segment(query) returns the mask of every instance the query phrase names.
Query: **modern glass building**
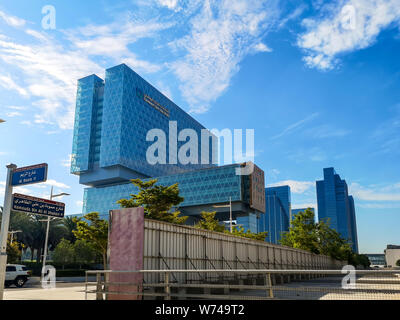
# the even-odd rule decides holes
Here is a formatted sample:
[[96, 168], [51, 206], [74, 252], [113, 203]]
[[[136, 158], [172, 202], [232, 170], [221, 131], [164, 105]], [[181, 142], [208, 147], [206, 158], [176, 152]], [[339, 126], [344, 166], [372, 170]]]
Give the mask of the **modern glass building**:
[[348, 187], [346, 181], [341, 179], [339, 175], [335, 172], [334, 168], [324, 168], [324, 180], [316, 181], [318, 210], [318, 217], [320, 221], [325, 220], [329, 220], [330, 226], [340, 233], [343, 238], [348, 239], [352, 246], [354, 252], [358, 253], [358, 244], [354, 201], [353, 197], [348, 194]]
[[[106, 70], [105, 82], [94, 74], [79, 80], [78, 84], [72, 153], [71, 172], [80, 176], [80, 183], [89, 186], [99, 186], [126, 182], [133, 178], [142, 178], [160, 176], [179, 173], [204, 168], [214, 167], [217, 162], [216, 154], [218, 146], [213, 136], [200, 124], [132, 70], [125, 63]], [[177, 161], [178, 150], [186, 143], [187, 137], [179, 138], [178, 134], [184, 129], [190, 129], [196, 132], [202, 143], [198, 143], [198, 163], [183, 164]], [[154, 141], [148, 141], [147, 136], [151, 129], [157, 129], [165, 133], [166, 141], [166, 148], [158, 156], [165, 159], [166, 163], [149, 164], [145, 155], [149, 147]], [[200, 139], [202, 133], [211, 135], [208, 139]], [[202, 155], [206, 161], [201, 162]]]
[[[105, 82], [94, 74], [79, 80], [78, 85], [72, 155], [71, 173], [80, 176], [80, 183], [89, 187], [84, 190], [83, 213], [98, 212], [107, 219], [109, 210], [118, 209], [117, 201], [123, 198], [128, 198], [139, 190], [129, 181], [135, 178], [147, 179], [158, 178], [158, 184], [166, 185], [179, 184], [180, 194], [185, 200], [178, 208], [183, 214], [191, 217], [190, 222], [196, 220], [202, 211], [217, 211], [217, 219], [228, 220], [230, 209], [227, 205], [231, 199], [233, 219], [241, 219], [251, 231], [257, 232], [257, 222], [253, 222], [265, 211], [264, 185], [264, 172], [254, 165], [255, 171], [250, 175], [238, 175], [237, 171], [247, 164], [236, 164], [217, 167], [218, 142], [216, 138], [200, 124], [127, 66], [123, 64], [106, 70]], [[192, 161], [184, 164], [176, 158], [187, 141], [185, 130], [194, 131], [199, 139], [196, 152], [198, 161]], [[149, 138], [149, 132], [155, 129], [165, 133], [166, 146], [165, 150], [158, 150], [155, 155], [166, 162], [150, 163], [147, 156], [148, 148], [158, 140]]]
[[258, 223], [258, 228], [259, 232], [268, 231], [268, 236], [266, 241], [271, 243], [278, 244], [283, 232], [287, 232], [289, 229], [289, 222], [291, 202], [290, 186], [279, 186], [275, 187], [265, 188], [265, 202], [266, 200], [265, 214], [260, 216]]

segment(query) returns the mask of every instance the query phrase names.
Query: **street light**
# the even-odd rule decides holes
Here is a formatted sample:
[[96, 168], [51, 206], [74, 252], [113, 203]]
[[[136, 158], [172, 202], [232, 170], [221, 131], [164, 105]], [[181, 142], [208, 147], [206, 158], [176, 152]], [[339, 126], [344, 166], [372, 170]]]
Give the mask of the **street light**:
[[[47, 256], [48, 242], [49, 231], [50, 219], [50, 215], [49, 217], [48, 215], [47, 220], [39, 220], [42, 221], [47, 221], [46, 235], [45, 242], [44, 252], [43, 261], [43, 265], [42, 270], [44, 270], [46, 263]], [[71, 194], [66, 193], [62, 193], [54, 195], [53, 192], [53, 187], [52, 185], [51, 190], [50, 200], [52, 200], [57, 197], [65, 196], [69, 196]]]
[[230, 232], [231, 234], [233, 230], [232, 217], [232, 207], [231, 196], [229, 199], [229, 205], [213, 205], [214, 208], [225, 208], [229, 207], [230, 209]]
[[12, 244], [13, 242], [13, 238], [14, 234], [24, 232], [21, 230], [18, 230], [14, 231], [10, 231], [7, 233], [11, 234], [11, 239], [10, 243]]

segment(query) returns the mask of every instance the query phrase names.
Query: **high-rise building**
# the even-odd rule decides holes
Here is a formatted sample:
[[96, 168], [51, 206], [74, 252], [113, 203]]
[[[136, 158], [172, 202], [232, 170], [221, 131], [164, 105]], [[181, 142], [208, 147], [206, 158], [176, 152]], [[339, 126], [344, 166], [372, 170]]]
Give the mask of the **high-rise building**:
[[[106, 70], [105, 82], [94, 74], [78, 81], [71, 168], [71, 173], [79, 175], [81, 184], [95, 187], [109, 184], [127, 182], [133, 178], [145, 178], [179, 173], [192, 170], [214, 167], [217, 161], [216, 156], [218, 145], [212, 135], [199, 123], [137, 74], [124, 63]], [[205, 132], [210, 134], [210, 139], [201, 139], [202, 143], [198, 143], [198, 159], [205, 158], [205, 163], [192, 164], [194, 163], [183, 164], [177, 161], [177, 154], [180, 147], [186, 143], [187, 137], [178, 140], [178, 134], [184, 129], [191, 129], [195, 131], [199, 139]], [[165, 163], [152, 164], [147, 161], [147, 150], [154, 140], [149, 143], [148, 134], [151, 129], [157, 129], [165, 133], [166, 149], [158, 156], [165, 159]]]
[[[216, 166], [218, 142], [214, 136], [200, 124], [127, 66], [123, 64], [106, 70], [105, 82], [94, 74], [79, 80], [76, 107], [71, 168], [71, 173], [79, 175], [80, 183], [87, 186], [84, 191], [83, 214], [96, 211], [106, 219], [110, 210], [119, 208], [117, 201], [137, 192], [136, 187], [129, 181], [134, 178], [148, 179], [157, 178], [157, 183], [163, 185], [179, 184], [180, 194], [185, 200], [179, 206], [179, 210], [192, 218], [188, 220], [194, 222], [202, 211], [217, 211], [217, 218], [221, 220], [229, 219], [230, 207], [227, 206], [231, 199], [233, 218], [241, 217], [247, 223], [246, 228], [257, 233], [257, 224], [252, 221], [265, 211], [264, 172], [255, 165], [253, 173], [249, 175], [237, 174], [245, 164], [237, 164], [222, 166]], [[195, 150], [198, 161], [193, 161], [183, 164], [178, 156], [181, 152], [181, 147], [186, 145], [189, 132], [196, 134], [199, 141]], [[165, 150], [157, 150], [156, 155], [159, 159], [164, 159], [166, 163], [150, 163], [147, 154], [150, 146], [159, 141], [148, 135], [153, 129], [165, 134]]]
[[320, 221], [329, 221], [331, 227], [340, 233], [343, 238], [348, 239], [354, 252], [358, 253], [358, 243], [357, 236], [356, 219], [354, 205], [354, 199], [348, 193], [348, 187], [346, 181], [340, 178], [333, 168], [324, 168], [324, 180], [316, 181], [318, 210], [318, 217]]
[[258, 223], [258, 228], [259, 232], [268, 231], [268, 236], [266, 240], [267, 241], [275, 244], [279, 244], [279, 240], [281, 240], [282, 234], [283, 232], [287, 232], [289, 229], [289, 221], [291, 206], [291, 201], [290, 186], [278, 186], [274, 187], [265, 188], [265, 201], [266, 205], [265, 210], [265, 214], [260, 216]]

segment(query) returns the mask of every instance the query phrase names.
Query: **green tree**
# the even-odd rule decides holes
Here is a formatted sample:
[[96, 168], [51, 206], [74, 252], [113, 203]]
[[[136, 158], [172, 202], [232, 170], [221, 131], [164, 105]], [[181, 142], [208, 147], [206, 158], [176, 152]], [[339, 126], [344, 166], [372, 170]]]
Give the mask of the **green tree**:
[[280, 242], [283, 245], [295, 248], [309, 251], [315, 253], [319, 253], [319, 241], [317, 231], [317, 227], [312, 210], [308, 208], [303, 212], [296, 214], [291, 226], [288, 232], [283, 232]]
[[108, 234], [108, 222], [99, 218], [99, 213], [93, 212], [84, 216], [82, 220], [77, 221], [77, 229], [73, 231], [73, 232], [77, 239], [84, 240], [90, 243], [93, 248], [96, 252], [102, 256], [103, 260], [103, 266], [105, 270], [107, 267], [107, 256]]
[[86, 264], [92, 263], [95, 260], [96, 256], [96, 252], [92, 245], [88, 241], [84, 240], [77, 240], [73, 245], [75, 262], [79, 264], [81, 269], [81, 265]]
[[[18, 242], [23, 244], [25, 248], [30, 248], [31, 252], [31, 260], [33, 260], [34, 249], [36, 250], [37, 256], [36, 258], [37, 262], [41, 262], [45, 239], [47, 222], [39, 220], [44, 220], [43, 216], [36, 215], [19, 212], [11, 212], [9, 230], [19, 230], [23, 231], [15, 235]], [[60, 219], [53, 219], [50, 223], [49, 236], [48, 243], [49, 249], [55, 248], [62, 238], [64, 237], [66, 230]]]
[[245, 231], [243, 226], [234, 226], [232, 229], [232, 233], [228, 230], [223, 231], [226, 233], [232, 234], [236, 236], [243, 237], [255, 240], [264, 241], [268, 235], [268, 232], [253, 233], [249, 230]]
[[336, 230], [329, 227], [329, 221], [320, 221], [316, 226], [316, 230], [318, 238], [318, 250], [320, 254], [326, 255], [338, 260], [348, 260], [353, 253], [349, 243], [344, 239], [340, 235]]
[[11, 242], [8, 238], [7, 243], [7, 262], [10, 263], [19, 263], [21, 259], [23, 245], [22, 244], [15, 241]]
[[194, 226], [197, 228], [213, 231], [220, 232], [224, 232], [225, 228], [225, 226], [221, 225], [217, 219], [215, 219], [216, 211], [212, 212], [208, 212], [202, 211], [201, 214], [201, 220]]
[[244, 231], [244, 228], [241, 226], [233, 226], [231, 234], [229, 230], [226, 230], [224, 225], [221, 225], [219, 221], [215, 218], [216, 212], [209, 212], [201, 211], [201, 219], [195, 226], [195, 227], [207, 230], [218, 232], [222, 232], [233, 235], [257, 240], [264, 241], [267, 236], [267, 232], [256, 233], [252, 233], [250, 230]]
[[67, 239], [62, 239], [59, 244], [58, 244], [54, 250], [53, 255], [53, 261], [58, 264], [61, 264], [63, 269], [66, 264], [75, 262], [74, 261], [74, 248], [70, 241], [66, 240]]
[[63, 219], [62, 223], [65, 228], [65, 233], [64, 238], [68, 240], [72, 243], [75, 243], [76, 239], [76, 237], [73, 231], [76, 230], [77, 230], [77, 224], [81, 219], [82, 218], [78, 218], [67, 216]]
[[158, 179], [152, 179], [148, 181], [143, 181], [140, 179], [134, 179], [130, 181], [139, 189], [138, 194], [131, 194], [131, 199], [122, 199], [116, 202], [123, 208], [130, 208], [143, 206], [145, 215], [148, 218], [178, 224], [182, 224], [186, 221], [188, 217], [180, 217], [180, 211], [172, 210], [185, 199], [179, 196], [179, 188], [177, 183], [169, 186], [156, 185]]
[[396, 266], [400, 267], [400, 259], [396, 261]]

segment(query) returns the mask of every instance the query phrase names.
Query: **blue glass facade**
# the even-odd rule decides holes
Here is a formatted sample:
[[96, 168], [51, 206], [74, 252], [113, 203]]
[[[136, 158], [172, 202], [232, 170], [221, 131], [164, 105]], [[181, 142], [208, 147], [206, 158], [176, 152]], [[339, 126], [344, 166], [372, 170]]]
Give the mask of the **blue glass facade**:
[[99, 159], [100, 146], [101, 128], [103, 101], [104, 84], [103, 80], [96, 76], [92, 75], [79, 80], [78, 82], [77, 99], [75, 117], [72, 154], [71, 165], [71, 173], [77, 174], [89, 171], [93, 169], [95, 163], [98, 163]]
[[340, 233], [343, 238], [348, 239], [352, 246], [354, 252], [358, 252], [358, 245], [354, 204], [354, 200], [348, 193], [348, 187], [346, 181], [341, 179], [339, 175], [335, 172], [334, 168], [324, 168], [324, 180], [317, 181], [316, 185], [317, 191], [318, 215], [319, 220], [329, 220], [330, 226]]
[[266, 240], [267, 241], [278, 245], [281, 238], [283, 232], [287, 232], [289, 229], [289, 222], [291, 202], [290, 186], [280, 186], [278, 187], [271, 187], [265, 189], [265, 193], [266, 207], [265, 214], [260, 216], [258, 223], [258, 228], [259, 232], [268, 231], [268, 236]]
[[[80, 183], [89, 186], [84, 190], [83, 213], [98, 212], [102, 218], [108, 218], [109, 210], [121, 208], [116, 202], [139, 191], [129, 180], [136, 178], [144, 179], [157, 178], [157, 184], [164, 185], [179, 184], [180, 194], [185, 200], [179, 206], [180, 211], [195, 221], [202, 211], [217, 211], [217, 218], [225, 221], [231, 210], [224, 205], [231, 200], [233, 217], [241, 217], [251, 231], [257, 232], [257, 217], [264, 209], [264, 172], [255, 165], [253, 175], [238, 175], [236, 169], [246, 164], [236, 164], [218, 167], [217, 163], [218, 140], [200, 124], [127, 66], [123, 64], [106, 70], [105, 81], [94, 75], [78, 80], [78, 87], [72, 157], [71, 173], [79, 175]], [[190, 156], [193, 151], [197, 156], [187, 163], [178, 162], [178, 156], [193, 132], [198, 138], [196, 147], [190, 150]], [[160, 140], [160, 132], [165, 138], [165, 149], [159, 148], [154, 155], [165, 162], [150, 163], [147, 154], [150, 147]], [[149, 137], [149, 132], [158, 130], [157, 138]], [[217, 203], [225, 209], [214, 209]], [[185, 156], [189, 158], [186, 149]]]
[[[181, 209], [188, 206], [195, 206], [228, 202], [231, 196], [232, 201], [244, 201], [243, 184], [244, 176], [236, 175], [235, 169], [240, 165], [229, 165], [219, 167], [188, 172], [176, 175], [165, 176], [157, 177], [157, 184], [168, 186], [178, 182], [180, 193], [184, 200], [180, 205]], [[130, 198], [130, 194], [134, 194], [139, 190], [131, 183], [125, 183], [116, 185], [84, 189], [84, 205], [83, 213], [87, 213], [96, 211], [102, 214], [107, 214], [109, 210], [116, 209], [120, 207], [116, 202], [123, 198]]]
[[[80, 183], [91, 186], [95, 186], [126, 182], [133, 178], [153, 177], [174, 174], [197, 169], [214, 167], [217, 160], [215, 156], [218, 146], [214, 138], [200, 139], [203, 132], [209, 133], [205, 128], [127, 66], [123, 64], [106, 70], [105, 82], [94, 75], [78, 80], [78, 86], [73, 144], [71, 173], [80, 175]], [[187, 136], [179, 137], [179, 133], [184, 129], [190, 129], [195, 131], [199, 139], [197, 147], [197, 162], [192, 162], [185, 164], [176, 161], [178, 151], [187, 141]], [[159, 150], [158, 156], [165, 158], [166, 163], [151, 164], [147, 161], [146, 152], [156, 139], [150, 141], [146, 141], [147, 133], [153, 129], [161, 129], [165, 135], [166, 147]], [[201, 155], [208, 161], [201, 161]], [[176, 138], [169, 140], [171, 128], [171, 136]]]

